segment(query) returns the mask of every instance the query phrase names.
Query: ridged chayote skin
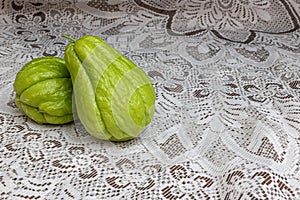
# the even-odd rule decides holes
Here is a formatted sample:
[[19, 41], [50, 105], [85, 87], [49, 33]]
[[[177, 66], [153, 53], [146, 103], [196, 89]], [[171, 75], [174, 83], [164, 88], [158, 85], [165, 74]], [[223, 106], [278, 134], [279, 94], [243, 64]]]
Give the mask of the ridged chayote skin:
[[65, 59], [67, 67], [71, 75], [77, 115], [79, 119], [87, 131], [93, 136], [100, 139], [115, 141], [124, 141], [135, 138], [140, 134], [151, 121], [154, 113], [156, 95], [151, 81], [144, 71], [138, 67], [131, 61], [97, 36], [86, 35], [68, 44], [65, 51]]
[[25, 113], [31, 119], [40, 124], [64, 124], [73, 121], [72, 106], [72, 84], [69, 72], [66, 67], [64, 59], [56, 57], [45, 56], [47, 57], [36, 58], [28, 63], [17, 73], [14, 84], [14, 90], [16, 94], [15, 103], [19, 109]]

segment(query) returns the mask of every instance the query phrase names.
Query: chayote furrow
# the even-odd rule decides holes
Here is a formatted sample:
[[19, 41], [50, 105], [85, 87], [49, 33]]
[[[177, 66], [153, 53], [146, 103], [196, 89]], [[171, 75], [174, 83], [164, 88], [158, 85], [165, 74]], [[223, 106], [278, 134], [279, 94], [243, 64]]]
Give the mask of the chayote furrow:
[[74, 100], [77, 116], [87, 131], [92, 135], [100, 139], [115, 141], [124, 141], [135, 138], [140, 134], [151, 121], [154, 113], [154, 107], [156, 95], [151, 81], [144, 71], [138, 67], [130, 60], [105, 42], [100, 37], [87, 35], [67, 45], [65, 52], [65, 59], [67, 67], [71, 75], [73, 86]]
[[72, 106], [72, 83], [69, 72], [66, 67], [64, 59], [60, 58], [47, 56], [47, 57], [38, 58], [34, 59], [28, 63], [17, 73], [14, 85], [14, 90], [16, 93], [15, 102], [17, 107], [22, 111], [30, 118], [40, 124], [65, 124], [73, 121]]

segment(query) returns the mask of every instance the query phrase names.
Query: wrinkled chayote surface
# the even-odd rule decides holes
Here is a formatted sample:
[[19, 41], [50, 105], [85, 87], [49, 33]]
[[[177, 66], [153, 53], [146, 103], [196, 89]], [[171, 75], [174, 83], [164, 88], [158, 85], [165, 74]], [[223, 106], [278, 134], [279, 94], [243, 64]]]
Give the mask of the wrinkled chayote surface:
[[156, 97], [154, 89], [151, 81], [144, 71], [142, 70], [126, 57], [105, 42], [100, 37], [88, 35], [69, 43], [65, 51], [65, 59], [67, 67], [71, 75], [75, 100], [75, 105], [78, 118], [89, 133], [95, 137], [106, 140], [117, 141], [124, 141], [135, 138], [140, 134], [151, 121], [154, 113], [154, 106]]
[[66, 67], [64, 59], [56, 57], [45, 56], [47, 57], [36, 58], [28, 63], [17, 73], [14, 84], [14, 90], [16, 94], [15, 103], [19, 109], [25, 113], [30, 118], [40, 124], [64, 124], [73, 121], [72, 106], [72, 83], [69, 72]]

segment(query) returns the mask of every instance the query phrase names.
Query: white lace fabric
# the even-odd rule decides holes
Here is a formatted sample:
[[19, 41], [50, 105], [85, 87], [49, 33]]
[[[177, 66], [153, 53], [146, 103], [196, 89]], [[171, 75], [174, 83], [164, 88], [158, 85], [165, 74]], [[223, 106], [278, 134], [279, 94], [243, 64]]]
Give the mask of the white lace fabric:
[[[201, 1], [108, 0], [70, 0], [29, 1], [5, 0], [0, 3], [0, 189], [0, 199], [171, 199], [300, 199], [300, 17], [300, 2], [296, 0], [230, 1], [205, 0]], [[116, 143], [98, 140], [88, 134], [76, 123], [58, 126], [50, 125], [38, 125], [26, 117], [14, 104], [13, 82], [18, 71], [33, 58], [49, 55], [63, 57], [65, 47], [69, 41], [60, 35], [66, 34], [76, 38], [89, 34], [100, 36], [144, 70], [152, 80], [157, 95], [155, 115], [152, 122], [138, 138], [127, 142]]]

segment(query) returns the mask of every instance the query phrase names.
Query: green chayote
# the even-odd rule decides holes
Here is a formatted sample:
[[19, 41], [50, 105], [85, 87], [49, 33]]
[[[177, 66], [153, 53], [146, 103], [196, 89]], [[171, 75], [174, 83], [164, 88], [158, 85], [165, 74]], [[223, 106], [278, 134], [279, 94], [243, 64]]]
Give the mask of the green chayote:
[[45, 56], [47, 57], [36, 58], [28, 63], [17, 73], [14, 84], [14, 90], [16, 94], [15, 101], [16, 106], [30, 118], [40, 124], [64, 124], [73, 121], [72, 106], [72, 84], [69, 72], [66, 67], [64, 59], [56, 57]]
[[65, 60], [72, 79], [75, 104], [77, 115], [79, 119], [87, 131], [95, 137], [106, 140], [117, 141], [124, 141], [135, 138], [140, 134], [151, 121], [154, 113], [156, 95], [151, 81], [144, 71], [138, 67], [126, 57], [105, 42], [100, 38], [96, 36], [86, 35], [68, 44], [65, 51]]

